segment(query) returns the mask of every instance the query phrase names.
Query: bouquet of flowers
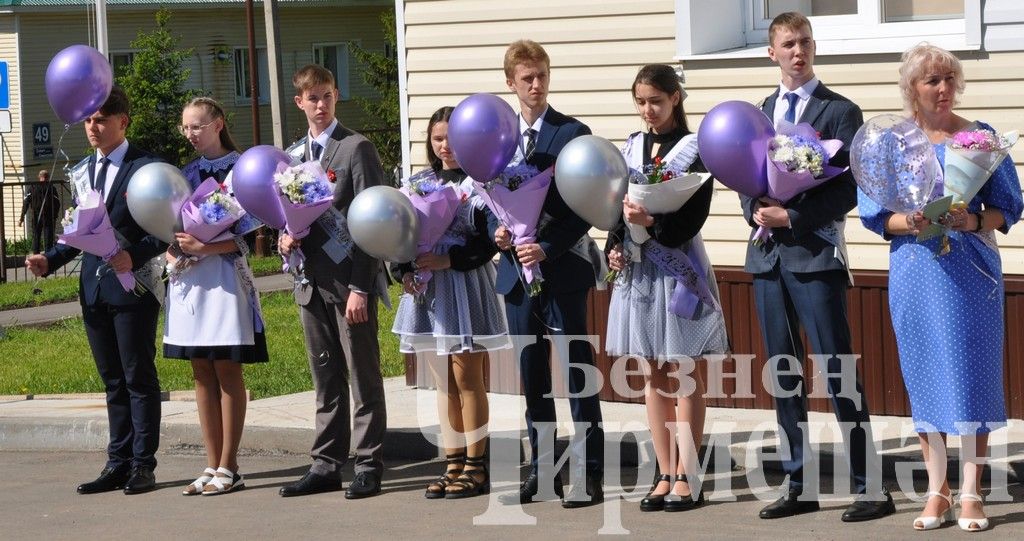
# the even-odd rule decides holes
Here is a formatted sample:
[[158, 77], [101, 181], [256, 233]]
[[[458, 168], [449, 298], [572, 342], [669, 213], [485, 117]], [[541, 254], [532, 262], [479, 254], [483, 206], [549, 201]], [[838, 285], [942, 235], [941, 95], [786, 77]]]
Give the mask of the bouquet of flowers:
[[[537, 226], [545, 199], [552, 180], [553, 168], [540, 172], [534, 167], [524, 163], [508, 167], [496, 178], [486, 182], [475, 181], [476, 190], [485, 204], [511, 234], [513, 245], [536, 243]], [[529, 296], [535, 296], [540, 293], [543, 280], [538, 263], [522, 268], [522, 279]]]
[[[105, 261], [109, 260], [120, 252], [121, 248], [116, 231], [112, 227], [102, 196], [94, 190], [87, 193], [76, 206], [67, 210], [62, 221], [64, 228], [63, 232], [59, 237], [58, 242], [78, 249], [99, 257]], [[117, 278], [125, 291], [137, 291], [137, 284], [134, 274], [130, 271], [117, 273]]]
[[921, 241], [942, 235], [938, 255], [944, 255], [951, 250], [947, 233], [948, 228], [940, 223], [950, 210], [966, 207], [990, 178], [1018, 139], [1018, 132], [1014, 131], [1001, 135], [985, 129], [959, 131], [945, 143], [945, 155], [943, 171], [943, 186], [947, 195], [926, 205], [921, 213], [933, 223], [919, 233], [917, 239]]
[[[645, 166], [642, 172], [632, 171], [627, 191], [629, 199], [633, 202], [642, 205], [650, 214], [663, 214], [676, 211], [690, 200], [690, 199], [709, 177], [696, 174], [687, 174], [674, 163], [667, 163], [657, 156], [652, 164]], [[637, 224], [626, 223], [630, 237], [636, 244], [644, 244], [650, 237], [645, 228]]]
[[[402, 190], [409, 198], [419, 218], [417, 253], [421, 254], [430, 252], [448, 229], [456, 216], [461, 199], [459, 195], [452, 186], [446, 186], [444, 182], [436, 176], [433, 170], [428, 169], [411, 177], [405, 182]], [[421, 294], [432, 275], [432, 271], [418, 268], [414, 274], [416, 288]], [[417, 295], [417, 301], [422, 303], [422, 295]]]
[[[285, 217], [285, 229], [292, 238], [299, 240], [308, 235], [310, 226], [322, 215], [330, 209], [333, 201], [333, 187], [319, 162], [311, 161], [292, 166], [280, 163], [274, 176]], [[302, 273], [304, 257], [300, 249], [295, 249], [289, 255], [283, 266], [283, 270], [298, 275]]]
[[[806, 123], [795, 125], [782, 121], [776, 132], [776, 136], [768, 141], [768, 162], [767, 167], [768, 189], [767, 196], [784, 204], [800, 194], [825, 182], [847, 170], [828, 163], [843, 146], [841, 140], [822, 140], [812, 126]], [[755, 245], [763, 244], [770, 234], [768, 228], [760, 227], [755, 233], [751, 241]]]
[[[205, 244], [222, 240], [235, 234], [230, 229], [247, 215], [235, 198], [227, 193], [227, 186], [219, 184], [214, 178], [208, 178], [199, 185], [182, 207], [181, 212], [183, 231]], [[196, 261], [202, 257], [181, 255], [175, 263], [167, 265], [166, 269], [169, 275], [175, 276], [184, 271], [184, 260]]]

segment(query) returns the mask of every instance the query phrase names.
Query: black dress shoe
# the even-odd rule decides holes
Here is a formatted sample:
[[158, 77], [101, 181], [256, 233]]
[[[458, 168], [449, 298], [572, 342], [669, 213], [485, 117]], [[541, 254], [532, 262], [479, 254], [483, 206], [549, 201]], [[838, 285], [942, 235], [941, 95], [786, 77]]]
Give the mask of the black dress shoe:
[[154, 490], [156, 485], [155, 476], [152, 468], [144, 467], [136, 467], [131, 470], [131, 474], [124, 486], [124, 493], [128, 495], [139, 494]]
[[[693, 500], [692, 493], [684, 496], [677, 495], [672, 493], [665, 497], [664, 506], [664, 511], [669, 512], [677, 512], [690, 510], [701, 506], [705, 501], [703, 491], [701, 492], [696, 500]], [[684, 475], [677, 475], [674, 480], [677, 482], [687, 482], [687, 477]]]
[[651, 490], [640, 503], [640, 508], [642, 512], [649, 512], [660, 511], [664, 509], [665, 499], [666, 494], [652, 495], [653, 492], [657, 487], [660, 482], [672, 483], [672, 476], [666, 474], [658, 475], [654, 482]]
[[97, 478], [93, 481], [81, 484], [77, 488], [78, 494], [91, 494], [111, 491], [123, 488], [129, 477], [129, 469], [127, 465], [122, 467], [105, 467]]
[[602, 503], [604, 498], [602, 485], [603, 477], [602, 473], [591, 472], [586, 474], [585, 482], [581, 485], [578, 484], [572, 487], [569, 493], [562, 501], [562, 507], [568, 509], [586, 507]]
[[793, 516], [806, 513], [818, 511], [820, 508], [819, 504], [816, 500], [804, 501], [799, 500], [800, 493], [792, 491], [762, 509], [758, 516], [763, 519], [773, 519]]
[[341, 490], [341, 480], [328, 477], [309, 471], [301, 478], [297, 482], [281, 487], [278, 493], [283, 497], [288, 497], [306, 495]]
[[[531, 472], [526, 479], [520, 486], [516, 493], [503, 494], [498, 497], [500, 502], [507, 505], [526, 504], [535, 502], [534, 496], [538, 495], [539, 487], [539, 479], [536, 472]], [[556, 474], [553, 481], [553, 491], [559, 498], [563, 498], [563, 487], [560, 474]]]
[[848, 507], [841, 518], [843, 522], [857, 522], [878, 519], [895, 513], [896, 509], [891, 496], [888, 491], [884, 490], [881, 495], [885, 497], [880, 499], [877, 494], [870, 496], [866, 494], [859, 495], [855, 502]]
[[378, 476], [371, 472], [359, 472], [349, 485], [345, 493], [345, 499], [358, 499], [373, 496], [380, 493], [381, 489], [381, 482]]

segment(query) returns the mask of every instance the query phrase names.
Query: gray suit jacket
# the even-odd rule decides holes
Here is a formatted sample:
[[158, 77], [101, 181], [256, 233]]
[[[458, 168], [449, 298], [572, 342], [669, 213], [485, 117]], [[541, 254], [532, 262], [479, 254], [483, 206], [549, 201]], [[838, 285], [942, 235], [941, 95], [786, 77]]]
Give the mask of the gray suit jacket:
[[[373, 294], [378, 273], [383, 269], [380, 260], [373, 258], [353, 244], [350, 256], [337, 265], [323, 250], [322, 246], [328, 239], [323, 229], [318, 223], [314, 223], [307, 237], [301, 240], [301, 247], [305, 257], [305, 275], [309, 282], [307, 286], [296, 286], [295, 299], [298, 304], [305, 305], [309, 302], [314, 287], [326, 303], [344, 303], [350, 289]], [[338, 123], [319, 161], [326, 171], [333, 171], [336, 177], [333, 206], [345, 216], [354, 197], [363, 190], [383, 183], [383, 172], [378, 153], [372, 143], [363, 136]], [[311, 159], [309, 140], [304, 143], [304, 161]]]
[[[815, 188], [799, 195], [785, 205], [791, 222], [791, 228], [773, 228], [771, 238], [760, 247], [748, 244], [745, 265], [745, 272], [757, 274], [771, 271], [777, 262], [792, 273], [804, 273], [831, 270], [846, 270], [843, 262], [835, 256], [835, 247], [817, 235], [815, 231], [838, 220], [843, 222], [847, 213], [857, 205], [857, 186], [851, 172], [847, 171]], [[858, 106], [846, 98], [828, 89], [820, 82], [812, 94], [798, 123], [809, 123], [819, 132], [822, 139], [840, 139], [845, 145], [829, 163], [841, 167], [849, 166], [849, 147], [856, 132], [863, 123], [863, 114]], [[758, 200], [740, 195], [745, 220], [753, 227], [757, 227], [752, 218]], [[761, 107], [769, 118], [773, 118], [778, 90], [766, 98]]]

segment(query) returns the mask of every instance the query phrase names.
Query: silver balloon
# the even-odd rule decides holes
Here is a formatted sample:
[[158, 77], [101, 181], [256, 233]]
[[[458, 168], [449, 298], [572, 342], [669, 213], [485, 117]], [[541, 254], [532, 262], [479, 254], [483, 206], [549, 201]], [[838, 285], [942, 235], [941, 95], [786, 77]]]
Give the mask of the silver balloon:
[[613, 229], [618, 223], [622, 215], [622, 202], [627, 189], [629, 170], [623, 156], [613, 143], [599, 136], [586, 135], [574, 139], [567, 144], [559, 154], [555, 166], [555, 180], [557, 188], [566, 204], [578, 215], [594, 227], [607, 231]]
[[174, 242], [174, 233], [182, 231], [181, 208], [191, 195], [192, 191], [190, 184], [178, 168], [166, 163], [151, 163], [143, 166], [136, 171], [129, 180], [126, 196], [130, 214], [143, 230], [169, 244]]
[[871, 199], [882, 207], [894, 212], [911, 213], [921, 209], [930, 200], [936, 181], [942, 177], [942, 171], [933, 146], [922, 130], [911, 119], [891, 114], [874, 116], [862, 125], [853, 138], [850, 153], [850, 162], [854, 177], [861, 190]]
[[358, 247], [371, 256], [392, 262], [401, 263], [412, 261], [416, 256], [419, 224], [416, 212], [409, 198], [397, 189], [389, 186], [374, 186], [362, 191], [354, 198], [349, 207], [347, 221], [350, 235]]

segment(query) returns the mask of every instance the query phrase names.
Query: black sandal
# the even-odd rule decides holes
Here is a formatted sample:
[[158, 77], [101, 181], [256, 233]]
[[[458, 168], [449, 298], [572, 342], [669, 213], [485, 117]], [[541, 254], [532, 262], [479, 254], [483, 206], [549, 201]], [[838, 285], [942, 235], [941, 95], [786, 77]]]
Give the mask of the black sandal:
[[[640, 503], [640, 508], [642, 512], [660, 511], [664, 509], [665, 501], [665, 496], [671, 493], [672, 488], [671, 484], [673, 479], [671, 475], [665, 474], [657, 476], [650, 491]], [[657, 486], [661, 482], [665, 482], [670, 483], [669, 491], [664, 494], [656, 495], [652, 495]]]
[[[465, 453], [456, 453], [458, 454], [446, 455], [446, 470], [440, 477], [429, 485], [425, 492], [425, 498], [430, 499], [441, 499], [445, 498], [447, 487], [458, 480], [462, 474], [466, 461], [466, 457]], [[451, 467], [454, 465], [458, 467]]]
[[[489, 493], [490, 489], [490, 481], [484, 455], [479, 457], [466, 457], [465, 462], [465, 467], [461, 475], [445, 489], [445, 499], [460, 499]], [[482, 476], [482, 480], [475, 476]]]

